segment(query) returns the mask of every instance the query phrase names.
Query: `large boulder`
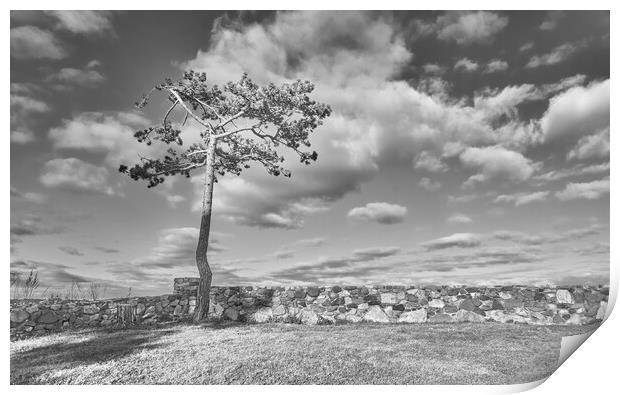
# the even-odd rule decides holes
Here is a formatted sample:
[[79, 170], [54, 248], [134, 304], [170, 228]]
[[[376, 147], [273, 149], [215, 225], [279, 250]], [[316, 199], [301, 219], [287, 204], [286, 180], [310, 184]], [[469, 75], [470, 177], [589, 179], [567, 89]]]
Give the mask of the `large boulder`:
[[396, 296], [394, 293], [382, 293], [381, 292], [380, 297], [381, 304], [395, 304], [397, 303]]
[[16, 311], [11, 311], [10, 316], [10, 321], [14, 323], [21, 323], [26, 321], [29, 317], [29, 313], [23, 310], [14, 310]]
[[264, 323], [269, 321], [273, 319], [273, 312], [271, 308], [269, 307], [263, 307], [256, 311], [253, 315], [253, 320], [258, 323]]
[[235, 321], [239, 320], [239, 312], [236, 308], [232, 307], [228, 307], [223, 313], [224, 317], [230, 320]]
[[59, 316], [55, 313], [51, 311], [46, 311], [37, 319], [38, 323], [45, 324], [52, 324], [57, 322], [61, 317]]
[[369, 322], [386, 323], [390, 322], [389, 318], [385, 312], [380, 307], [376, 305], [371, 305], [368, 310], [364, 316], [364, 320]]
[[483, 322], [485, 321], [484, 317], [472, 311], [466, 310], [459, 310], [456, 314], [456, 321], [461, 322]]
[[305, 309], [301, 311], [300, 318], [301, 323], [305, 325], [317, 325], [319, 321], [319, 317], [316, 312], [315, 312], [311, 310]]
[[561, 289], [556, 291], [556, 299], [558, 304], [573, 304], [573, 298], [571, 294], [568, 290]]
[[422, 323], [427, 321], [427, 313], [426, 309], [420, 309], [418, 310], [405, 312], [401, 314], [398, 320], [399, 323]]
[[430, 307], [437, 308], [443, 308], [445, 305], [444, 301], [443, 301], [440, 299], [433, 299], [428, 302], [428, 306]]

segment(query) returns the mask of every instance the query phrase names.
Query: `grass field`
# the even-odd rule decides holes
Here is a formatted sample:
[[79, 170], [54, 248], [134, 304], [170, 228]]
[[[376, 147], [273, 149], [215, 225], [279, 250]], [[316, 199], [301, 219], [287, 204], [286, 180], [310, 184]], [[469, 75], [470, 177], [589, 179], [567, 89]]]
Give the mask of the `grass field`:
[[148, 329], [74, 331], [11, 342], [11, 384], [508, 384], [530, 382], [547, 376], [556, 369], [561, 337], [594, 330], [596, 326], [582, 327], [542, 327], [512, 324], [424, 324], [390, 325], [361, 324], [334, 326], [308, 326], [288, 324], [235, 325], [211, 324], [200, 326], [180, 325]]

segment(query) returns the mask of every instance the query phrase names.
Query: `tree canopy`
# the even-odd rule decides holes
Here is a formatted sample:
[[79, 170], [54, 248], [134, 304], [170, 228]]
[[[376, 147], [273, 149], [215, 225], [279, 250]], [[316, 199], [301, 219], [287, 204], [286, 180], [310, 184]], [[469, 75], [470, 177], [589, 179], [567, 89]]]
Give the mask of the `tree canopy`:
[[[270, 175], [291, 177], [291, 172], [282, 165], [285, 156], [276, 149], [282, 145], [295, 152], [302, 163], [309, 164], [317, 159], [318, 153], [310, 149], [310, 135], [332, 111], [329, 106], [310, 99], [309, 95], [314, 89], [312, 82], [299, 80], [277, 86], [272, 83], [260, 87], [245, 74], [236, 82], [229, 82], [222, 86], [207, 84], [207, 75], [188, 70], [180, 80], [174, 82], [170, 79], [156, 86], [135, 105], [141, 109], [146, 105], [155, 91], [167, 93], [167, 98], [171, 105], [163, 117], [161, 124], [137, 131], [134, 136], [140, 142], [150, 145], [156, 140], [169, 146], [164, 157], [156, 158], [141, 157], [140, 162], [131, 167], [122, 164], [118, 171], [128, 174], [133, 180], [148, 180], [148, 187], [154, 187], [163, 182], [166, 176], [181, 175], [189, 177], [192, 171], [205, 166], [207, 159], [207, 142], [211, 139], [216, 140], [214, 171], [221, 176], [227, 173], [238, 175], [253, 162], [262, 164]], [[183, 147], [182, 129], [190, 118], [202, 125], [199, 142]], [[183, 115], [182, 121], [174, 123], [174, 115], [179, 109]]]

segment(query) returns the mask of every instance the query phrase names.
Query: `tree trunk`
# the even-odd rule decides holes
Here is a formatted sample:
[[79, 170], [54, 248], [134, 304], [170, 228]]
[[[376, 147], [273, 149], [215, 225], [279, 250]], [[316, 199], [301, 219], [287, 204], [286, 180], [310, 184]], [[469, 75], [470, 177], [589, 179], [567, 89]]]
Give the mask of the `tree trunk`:
[[211, 136], [208, 141], [202, 206], [201, 221], [198, 242], [196, 253], [196, 262], [200, 276], [199, 287], [197, 293], [196, 307], [194, 314], [194, 322], [200, 322], [207, 318], [209, 307], [210, 290], [212, 279], [212, 272], [208, 263], [207, 254], [209, 239], [212, 205], [212, 198], [214, 182], [215, 158], [215, 154], [216, 140]]

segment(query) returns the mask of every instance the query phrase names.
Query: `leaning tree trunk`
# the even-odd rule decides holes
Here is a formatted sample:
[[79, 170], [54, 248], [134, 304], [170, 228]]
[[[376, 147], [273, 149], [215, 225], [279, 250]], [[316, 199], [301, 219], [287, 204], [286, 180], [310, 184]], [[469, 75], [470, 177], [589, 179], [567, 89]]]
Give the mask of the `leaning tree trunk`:
[[201, 222], [196, 253], [196, 262], [200, 277], [199, 286], [197, 294], [196, 306], [194, 314], [194, 321], [199, 322], [207, 318], [209, 307], [210, 291], [212, 279], [212, 272], [208, 263], [207, 254], [209, 239], [212, 205], [212, 198], [214, 182], [215, 158], [215, 151], [216, 141], [212, 136], [208, 142], [202, 207]]

